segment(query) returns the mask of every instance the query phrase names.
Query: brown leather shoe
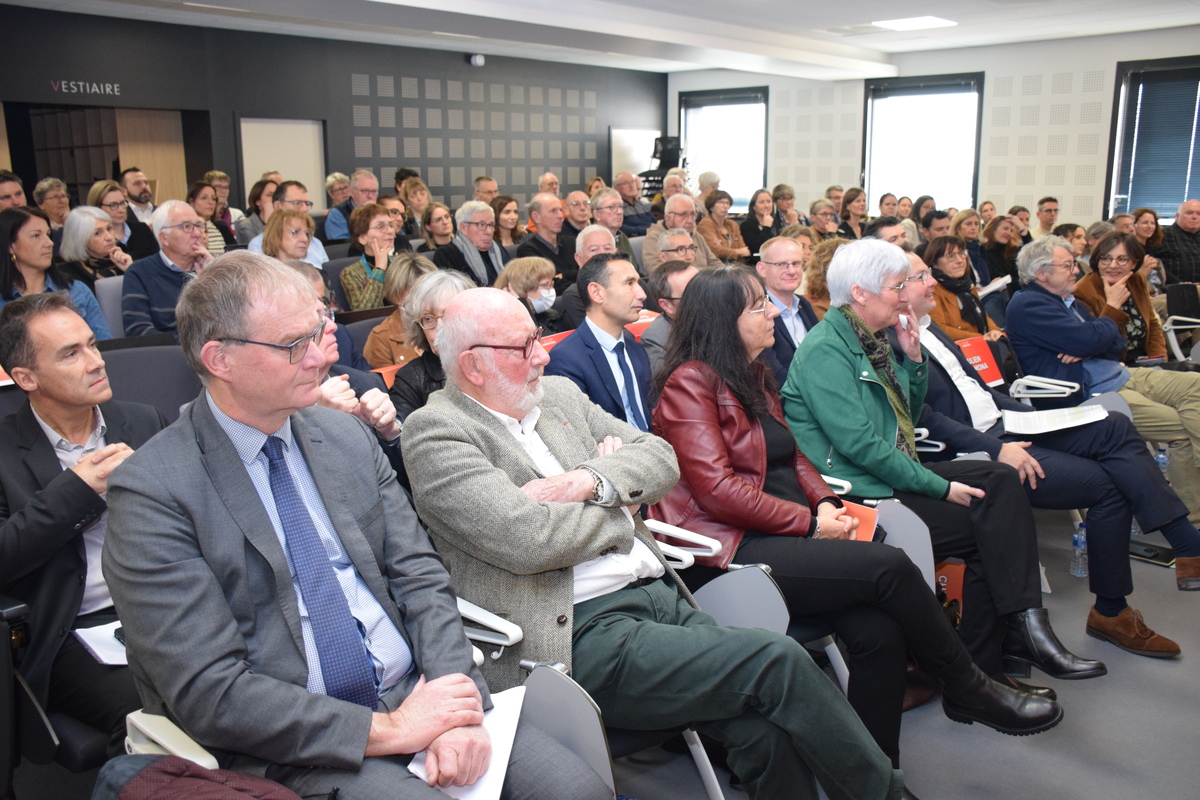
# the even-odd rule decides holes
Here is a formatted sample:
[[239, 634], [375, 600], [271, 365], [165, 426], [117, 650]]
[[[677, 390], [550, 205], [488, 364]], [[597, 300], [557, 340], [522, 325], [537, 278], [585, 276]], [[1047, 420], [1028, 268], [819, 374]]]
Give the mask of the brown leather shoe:
[[1181, 651], [1177, 643], [1154, 632], [1145, 623], [1141, 613], [1127, 606], [1116, 617], [1110, 618], [1098, 613], [1093, 606], [1089, 612], [1086, 625], [1086, 633], [1095, 638], [1106, 640], [1131, 653], [1156, 658], [1167, 658], [1178, 656]]
[[1178, 557], [1175, 561], [1177, 588], [1182, 591], [1200, 591], [1200, 556], [1192, 557]]

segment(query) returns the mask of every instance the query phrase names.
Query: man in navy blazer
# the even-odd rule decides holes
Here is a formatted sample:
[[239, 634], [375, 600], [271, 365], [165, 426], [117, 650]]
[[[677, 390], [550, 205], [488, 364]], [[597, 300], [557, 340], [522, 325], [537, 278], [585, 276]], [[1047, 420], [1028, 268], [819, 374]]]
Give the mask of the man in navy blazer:
[[796, 294], [800, 286], [809, 256], [809, 248], [806, 243], [784, 237], [774, 237], [760, 247], [760, 260], [755, 268], [766, 283], [769, 298], [781, 313], [774, 319], [775, 339], [771, 349], [774, 356], [777, 382], [782, 386], [786, 379], [788, 369], [799, 345], [805, 336], [818, 322], [810, 301]]
[[[952, 458], [960, 451], [984, 451], [993, 459], [1018, 469], [1033, 507], [1052, 509], [1088, 508], [1087, 519], [1091, 591], [1096, 595], [1095, 609], [1088, 616], [1088, 633], [1135, 653], [1157, 657], [1179, 653], [1178, 644], [1152, 633], [1148, 638], [1127, 630], [1118, 620], [1128, 607], [1124, 599], [1133, 589], [1128, 553], [1129, 530], [1134, 516], [1145, 531], [1160, 530], [1186, 557], [1182, 559], [1187, 571], [1200, 565], [1200, 535], [1188, 520], [1188, 509], [1162, 475], [1129, 417], [1112, 413], [1105, 420], [1030, 437], [1006, 432], [1002, 411], [1030, 412], [1029, 408], [987, 387], [957, 346], [928, 315], [935, 305], [933, 294], [935, 284], [925, 264], [911, 253], [911, 278], [922, 282], [908, 292], [912, 310], [921, 327], [921, 344], [929, 366], [925, 404], [915, 424], [929, 429], [931, 439], [945, 442], [947, 449], [932, 459]], [[893, 350], [903, 358], [892, 330]], [[1006, 641], [1006, 647], [1020, 647], [1020, 642]]]
[[552, 350], [545, 374], [569, 377], [595, 403], [614, 416], [645, 431], [649, 430], [650, 408], [647, 401], [651, 378], [650, 362], [645, 350], [623, 326], [637, 320], [647, 295], [640, 286], [638, 270], [624, 253], [601, 253], [588, 260], [579, 273], [577, 285], [585, 307], [585, 319], [575, 332]]

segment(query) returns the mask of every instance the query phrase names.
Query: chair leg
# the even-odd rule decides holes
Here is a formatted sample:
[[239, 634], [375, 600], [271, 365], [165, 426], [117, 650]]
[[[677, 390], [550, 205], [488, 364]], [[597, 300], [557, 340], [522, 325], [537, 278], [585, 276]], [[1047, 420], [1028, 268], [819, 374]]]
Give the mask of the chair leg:
[[821, 638], [818, 642], [823, 648], [828, 658], [836, 676], [844, 695], [848, 693], [849, 670], [843, 656], [832, 635]]
[[689, 727], [682, 733], [692, 755], [709, 800], [724, 800], [724, 796], [715, 772], [707, 753], [702, 744], [697, 733]]

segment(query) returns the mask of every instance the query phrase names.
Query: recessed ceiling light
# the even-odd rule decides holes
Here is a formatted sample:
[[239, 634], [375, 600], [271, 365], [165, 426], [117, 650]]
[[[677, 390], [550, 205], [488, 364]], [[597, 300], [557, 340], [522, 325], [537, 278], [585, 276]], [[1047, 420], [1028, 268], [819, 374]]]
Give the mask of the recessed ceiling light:
[[872, 25], [895, 31], [910, 31], [957, 26], [956, 22], [932, 16], [917, 17], [871, 22]]

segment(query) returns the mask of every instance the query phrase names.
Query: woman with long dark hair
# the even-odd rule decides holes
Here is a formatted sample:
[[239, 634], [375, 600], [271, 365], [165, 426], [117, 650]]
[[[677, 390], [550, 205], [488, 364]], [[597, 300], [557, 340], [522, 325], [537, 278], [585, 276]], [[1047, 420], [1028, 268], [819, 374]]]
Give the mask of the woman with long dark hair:
[[653, 414], [653, 431], [674, 445], [682, 479], [664, 499], [649, 509], [650, 516], [721, 540], [722, 553], [681, 574], [693, 587], [715, 576], [732, 561], [769, 564], [793, 616], [816, 616], [833, 626], [848, 647], [851, 677], [849, 700], [884, 752], [897, 764], [907, 653], [912, 650], [920, 667], [943, 681], [945, 713], [953, 719], [978, 721], [1009, 733], [1035, 733], [1055, 725], [1061, 712], [1054, 702], [989, 679], [976, 668], [917, 569], [900, 549], [867, 541], [850, 541], [857, 525], [811, 463], [799, 451], [784, 419], [772, 373], [759, 358], [773, 344], [776, 309], [767, 297], [763, 279], [745, 268], [730, 266], [701, 271], [688, 285], [673, 323], [662, 366], [655, 377], [659, 400]]
[[50, 236], [50, 218], [39, 209], [24, 207], [11, 207], [0, 212], [0, 308], [21, 295], [66, 290], [79, 313], [89, 325], [98, 340], [111, 339], [112, 335], [95, 297], [85, 284], [62, 273], [53, 263], [53, 242]]

